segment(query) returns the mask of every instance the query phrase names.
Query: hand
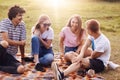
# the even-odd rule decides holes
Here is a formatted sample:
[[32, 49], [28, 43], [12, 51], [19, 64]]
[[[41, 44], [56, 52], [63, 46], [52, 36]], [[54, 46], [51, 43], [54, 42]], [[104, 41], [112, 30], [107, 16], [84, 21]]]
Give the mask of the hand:
[[24, 46], [26, 43], [25, 39], [24, 41], [23, 39], [21, 42], [20, 40], [20, 44]]
[[64, 53], [60, 53], [60, 58], [61, 60], [64, 56]]

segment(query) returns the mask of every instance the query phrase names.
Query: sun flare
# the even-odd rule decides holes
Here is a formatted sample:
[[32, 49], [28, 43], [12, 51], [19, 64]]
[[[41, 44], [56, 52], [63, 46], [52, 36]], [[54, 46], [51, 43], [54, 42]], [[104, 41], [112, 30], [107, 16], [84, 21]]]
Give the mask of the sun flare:
[[64, 6], [66, 2], [64, 1], [66, 0], [46, 0], [48, 1], [48, 5], [51, 6], [56, 7], [60, 7]]
[[68, 3], [68, 1], [64, 0], [34, 0], [34, 2], [39, 4], [39, 3], [45, 6], [56, 8], [63, 7], [67, 5]]

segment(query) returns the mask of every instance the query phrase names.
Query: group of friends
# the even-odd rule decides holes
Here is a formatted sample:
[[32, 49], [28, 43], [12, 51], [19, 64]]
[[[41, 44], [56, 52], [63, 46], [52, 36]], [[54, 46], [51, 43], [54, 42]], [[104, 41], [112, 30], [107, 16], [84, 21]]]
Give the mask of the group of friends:
[[[83, 69], [87, 71], [87, 70], [92, 69], [97, 73], [102, 72], [107, 66], [110, 56], [111, 51], [110, 42], [106, 36], [100, 31], [100, 24], [98, 20], [94, 19], [87, 20], [85, 23], [85, 30], [82, 26], [82, 22], [81, 17], [77, 14], [73, 14], [75, 15], [71, 16], [67, 23], [65, 27], [63, 27], [61, 31], [59, 36], [60, 38], [59, 44], [60, 56], [64, 58], [67, 64], [69, 64], [68, 68], [63, 71], [60, 70], [59, 67], [56, 62], [52, 62], [54, 61], [54, 53], [52, 47], [53, 47], [52, 42], [54, 38], [54, 32], [51, 26], [51, 21], [48, 15], [42, 14], [39, 18], [35, 25], [32, 27], [31, 46], [31, 54], [33, 57], [33, 61], [35, 64], [35, 68], [36, 70], [44, 72], [45, 71], [44, 67], [51, 66], [55, 74], [55, 78], [58, 80], [63, 80], [67, 75], [80, 69], [83, 70]], [[16, 59], [16, 55], [18, 52], [18, 46], [21, 54], [21, 60], [24, 61], [25, 54], [26, 34], [26, 30], [25, 23], [22, 21], [25, 11], [22, 7], [15, 5], [10, 8], [8, 12], [8, 18], [4, 19], [0, 22], [0, 71], [2, 71], [13, 74], [17, 74], [24, 73], [25, 69], [21, 62]]]

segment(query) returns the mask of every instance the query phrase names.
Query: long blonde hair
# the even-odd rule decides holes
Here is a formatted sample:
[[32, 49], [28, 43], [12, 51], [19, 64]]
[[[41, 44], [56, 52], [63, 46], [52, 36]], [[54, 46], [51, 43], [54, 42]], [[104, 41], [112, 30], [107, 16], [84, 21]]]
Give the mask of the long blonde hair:
[[45, 20], [49, 20], [51, 23], [49, 16], [45, 14], [42, 14], [39, 18], [35, 26], [35, 30], [36, 29], [40, 28], [40, 24], [44, 22]]
[[78, 28], [75, 33], [77, 37], [77, 41], [80, 42], [84, 31], [85, 31], [82, 27], [82, 22], [81, 18], [78, 14], [74, 14], [76, 15], [71, 16], [68, 21], [66, 25], [67, 27], [71, 27], [71, 21], [74, 17], [75, 18], [78, 20]]
[[[33, 34], [36, 29], [40, 29], [40, 24], [44, 22], [45, 20], [49, 20], [51, 23], [51, 21], [48, 15], [44, 14], [40, 15], [40, 17], [38, 19], [38, 20], [35, 25], [31, 30], [32, 34]], [[49, 29], [50, 28], [46, 29], [49, 30]]]

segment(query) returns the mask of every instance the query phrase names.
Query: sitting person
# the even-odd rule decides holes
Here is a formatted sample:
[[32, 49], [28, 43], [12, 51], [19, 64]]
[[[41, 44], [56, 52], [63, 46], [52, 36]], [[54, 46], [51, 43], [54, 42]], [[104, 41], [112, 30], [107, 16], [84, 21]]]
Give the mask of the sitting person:
[[[56, 62], [52, 63], [52, 69], [53, 69], [55, 73], [55, 78], [56, 76], [57, 80], [63, 80], [66, 75], [67, 77], [67, 75], [80, 69], [84, 69], [87, 70], [92, 69], [97, 73], [102, 72], [105, 68], [106, 67], [107, 67], [108, 62], [110, 58], [111, 49], [109, 40], [108, 39], [105, 35], [100, 32], [100, 24], [97, 20], [93, 19], [89, 20], [86, 23], [86, 28], [87, 32], [89, 35], [87, 40], [83, 46], [80, 53], [78, 57], [74, 59], [73, 64], [70, 65], [67, 69], [62, 72], [59, 69], [56, 63], [54, 63]], [[84, 58], [83, 57], [85, 53], [85, 52], [87, 49], [92, 43], [92, 45], [93, 51], [91, 55], [91, 56]]]
[[35, 69], [41, 71], [45, 71], [45, 69], [43, 67], [51, 66], [51, 64], [54, 59], [54, 54], [52, 48], [52, 41], [54, 37], [54, 33], [52, 28], [51, 25], [50, 18], [46, 15], [41, 15], [37, 23], [32, 29], [32, 37], [31, 41], [32, 55], [33, 55], [35, 64], [36, 64]]
[[[82, 27], [82, 21], [80, 16], [78, 15], [73, 15], [68, 21], [67, 25], [61, 30], [60, 35], [60, 43], [59, 41], [60, 47], [60, 51], [61, 59], [63, 56], [68, 63], [72, 62], [72, 58], [73, 60], [75, 56], [76, 57], [80, 52], [83, 45], [85, 41], [87, 36], [85, 31]], [[86, 52], [85, 56], [90, 56], [91, 52], [90, 50], [86, 50]]]
[[12, 55], [8, 54], [7, 49], [9, 45], [7, 41], [1, 41], [0, 44], [0, 71], [1, 71], [13, 74], [23, 73], [24, 72], [24, 68], [20, 63], [20, 62], [15, 59]]
[[[8, 18], [4, 19], [0, 22], [0, 37], [1, 45], [3, 40], [8, 41], [3, 43], [5, 43], [5, 45], [8, 44], [10, 45], [7, 47], [2, 47], [0, 48], [5, 50], [2, 52], [0, 52], [0, 55], [5, 56], [3, 57], [0, 56], [0, 59], [3, 59], [1, 60], [0, 61], [0, 67], [1, 65], [0, 70], [3, 71], [11, 73], [22, 73], [24, 72], [24, 68], [23, 64], [22, 66], [20, 62], [15, 59], [16, 55], [18, 52], [18, 48], [20, 48], [21, 58], [24, 58], [25, 46], [26, 40], [25, 42], [26, 38], [26, 32], [25, 23], [21, 20], [23, 19], [23, 15], [25, 12], [25, 10], [24, 9], [20, 7], [15, 5], [16, 6], [11, 7], [9, 10], [8, 14]], [[4, 49], [5, 48], [7, 49]]]

